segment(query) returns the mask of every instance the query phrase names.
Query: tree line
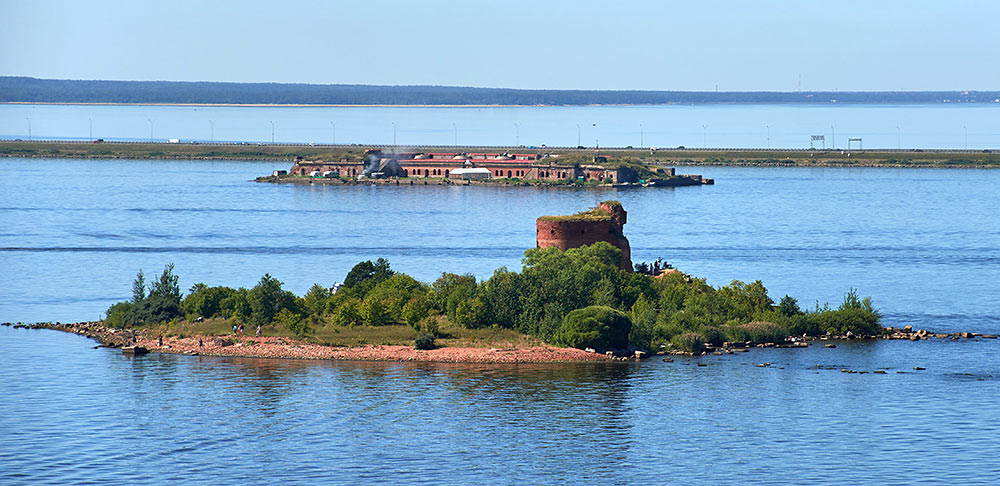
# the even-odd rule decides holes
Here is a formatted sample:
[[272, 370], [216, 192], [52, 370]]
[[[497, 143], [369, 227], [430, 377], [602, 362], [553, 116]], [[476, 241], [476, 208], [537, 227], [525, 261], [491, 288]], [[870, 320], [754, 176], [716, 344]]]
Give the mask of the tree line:
[[665, 343], [677, 349], [696, 351], [705, 343], [740, 342], [780, 342], [789, 336], [836, 334], [874, 335], [881, 333], [880, 315], [868, 298], [861, 299], [853, 288], [837, 308], [817, 305], [813, 310], [802, 310], [795, 299], [786, 295], [776, 303], [759, 280], [748, 284], [738, 280], [717, 289], [701, 279], [674, 272], [655, 278], [640, 272], [626, 272], [617, 266], [622, 252], [606, 242], [560, 252], [557, 248], [536, 248], [525, 251], [520, 273], [502, 267], [482, 282], [473, 276], [444, 273], [430, 285], [391, 269], [388, 260], [365, 261], [353, 266], [336, 292], [316, 283], [301, 298], [282, 288], [282, 282], [266, 273], [252, 289], [195, 284], [183, 298], [171, 265], [148, 287], [141, 271], [133, 281], [133, 299], [110, 306], [105, 323], [113, 327], [129, 327], [200, 318], [222, 318], [253, 325], [279, 325], [299, 335], [308, 334], [318, 326], [368, 326], [409, 325], [418, 331], [426, 346], [438, 334], [442, 321], [469, 329], [491, 327], [511, 329], [553, 344], [601, 350], [635, 347], [651, 350]]
[[718, 92], [627, 90], [561, 90], [486, 88], [439, 86], [382, 86], [376, 85], [192, 82], [149, 81], [63, 80], [0, 76], [0, 102], [99, 103], [311, 104], [382, 105], [467, 105], [471, 104], [502, 105], [676, 104], [699, 103], [830, 103], [833, 99], [840, 103], [926, 103], [951, 102], [991, 102], [1000, 97], [998, 91], [832, 92]]

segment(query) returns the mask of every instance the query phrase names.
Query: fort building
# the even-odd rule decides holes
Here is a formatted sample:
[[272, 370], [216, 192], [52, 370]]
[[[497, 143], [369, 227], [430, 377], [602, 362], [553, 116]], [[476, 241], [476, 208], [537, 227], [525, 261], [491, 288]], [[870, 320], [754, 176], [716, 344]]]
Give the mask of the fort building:
[[365, 152], [365, 160], [354, 160], [345, 158], [335, 161], [296, 159], [288, 174], [297, 176], [356, 178], [363, 175], [369, 177], [450, 178], [453, 171], [461, 169], [481, 169], [470, 173], [477, 173], [476, 179], [490, 178], [495, 179], [572, 180], [576, 179], [597, 180], [612, 184], [638, 181], [638, 173], [630, 167], [607, 167], [605, 157], [594, 157], [595, 164], [579, 164], [562, 162], [555, 156], [521, 153], [407, 153], [384, 154], [376, 149]]
[[556, 247], [563, 251], [569, 249], [593, 244], [600, 241], [607, 242], [621, 250], [620, 268], [633, 271], [630, 255], [630, 245], [623, 233], [623, 228], [627, 218], [627, 213], [618, 201], [604, 201], [591, 210], [567, 216], [542, 216], [536, 220], [536, 239], [538, 248]]

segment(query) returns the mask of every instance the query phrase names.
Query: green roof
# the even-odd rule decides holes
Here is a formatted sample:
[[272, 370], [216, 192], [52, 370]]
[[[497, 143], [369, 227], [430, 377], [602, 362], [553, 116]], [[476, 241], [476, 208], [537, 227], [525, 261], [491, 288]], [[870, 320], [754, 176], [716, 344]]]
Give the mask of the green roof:
[[611, 213], [598, 207], [590, 210], [571, 215], [553, 216], [543, 216], [537, 219], [545, 221], [601, 221], [611, 219]]

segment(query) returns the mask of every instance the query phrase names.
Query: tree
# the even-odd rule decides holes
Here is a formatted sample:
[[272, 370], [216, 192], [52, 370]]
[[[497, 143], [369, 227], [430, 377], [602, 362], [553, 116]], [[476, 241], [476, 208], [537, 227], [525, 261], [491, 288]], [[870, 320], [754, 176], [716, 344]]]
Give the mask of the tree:
[[323, 314], [326, 308], [326, 304], [331, 295], [328, 289], [316, 283], [308, 291], [304, 297], [304, 305], [309, 314], [318, 316]]
[[294, 297], [291, 293], [281, 290], [282, 282], [266, 273], [254, 288], [249, 291], [248, 298], [250, 310], [250, 319], [253, 324], [262, 325], [272, 322], [275, 315], [283, 309], [293, 307]]
[[777, 308], [780, 314], [789, 317], [803, 314], [797, 302], [797, 300], [786, 294], [780, 301]]
[[360, 311], [361, 301], [356, 298], [349, 298], [339, 305], [333, 313], [333, 321], [334, 325], [344, 327], [349, 327], [361, 324], [362, 322]]
[[180, 278], [173, 273], [174, 265], [175, 264], [171, 263], [166, 265], [161, 275], [154, 283], [149, 293], [149, 298], [156, 296], [161, 297], [167, 301], [172, 302], [176, 301], [178, 307], [180, 303], [181, 293], [178, 282]]
[[137, 275], [132, 287], [133, 295], [132, 303], [137, 304], [146, 298], [146, 286], [145, 281], [144, 274], [142, 270], [140, 270]]
[[575, 310], [567, 314], [556, 335], [556, 340], [562, 344], [581, 349], [590, 347], [600, 351], [610, 349], [622, 349], [628, 346], [628, 339], [632, 324], [628, 316], [622, 312], [606, 306], [590, 306], [585, 308]]
[[383, 258], [378, 258], [375, 263], [368, 261], [361, 262], [355, 265], [345, 277], [343, 287], [351, 291], [361, 299], [373, 288], [378, 284], [392, 276], [395, 272], [390, 269], [389, 262]]
[[378, 299], [366, 298], [361, 305], [359, 311], [361, 322], [366, 325], [373, 326], [380, 326], [387, 325], [392, 323], [392, 317], [387, 311], [386, 307]]
[[634, 304], [631, 309], [632, 328], [629, 337], [629, 343], [634, 346], [649, 349], [653, 340], [654, 329], [657, 317], [657, 312], [654, 303], [645, 296], [641, 294]]

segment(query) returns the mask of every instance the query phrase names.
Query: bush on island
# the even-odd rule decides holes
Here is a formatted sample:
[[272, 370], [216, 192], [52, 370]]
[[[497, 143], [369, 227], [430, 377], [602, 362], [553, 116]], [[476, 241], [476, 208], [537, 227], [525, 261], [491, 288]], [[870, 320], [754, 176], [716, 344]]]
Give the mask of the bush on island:
[[581, 309], [577, 309], [567, 314], [556, 334], [556, 341], [561, 344], [579, 349], [592, 348], [601, 351], [611, 349], [622, 349], [627, 347], [632, 324], [627, 314], [607, 306], [590, 306]]
[[433, 334], [427, 333], [419, 333], [415, 339], [415, 343], [414, 348], [417, 350], [431, 350], [436, 348], [435, 338]]
[[728, 341], [735, 342], [772, 343], [782, 343], [789, 334], [785, 328], [777, 324], [770, 322], [755, 321], [743, 324], [726, 326], [724, 332]]
[[692, 353], [698, 354], [704, 350], [704, 345], [706, 341], [705, 336], [697, 332], [685, 332], [673, 337], [671, 343], [676, 350]]

